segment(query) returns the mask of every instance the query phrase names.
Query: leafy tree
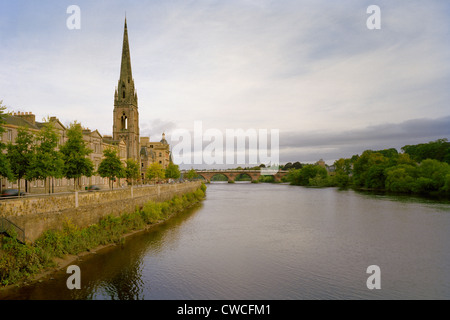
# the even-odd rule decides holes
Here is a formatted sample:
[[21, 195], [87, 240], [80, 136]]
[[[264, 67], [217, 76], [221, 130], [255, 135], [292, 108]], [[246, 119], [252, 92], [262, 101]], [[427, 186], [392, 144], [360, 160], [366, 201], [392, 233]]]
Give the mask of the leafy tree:
[[301, 169], [303, 166], [300, 162], [296, 161], [298, 162], [294, 162], [292, 165], [293, 168], [296, 169]]
[[386, 179], [385, 186], [387, 191], [406, 193], [408, 193], [412, 191], [414, 187], [414, 184], [416, 180], [416, 167], [409, 165], [404, 164], [393, 167], [386, 170]]
[[17, 137], [14, 144], [11, 142], [8, 143], [7, 148], [7, 157], [9, 161], [11, 167], [13, 178], [14, 180], [18, 180], [19, 195], [21, 190], [21, 180], [25, 178], [27, 180], [27, 175], [34, 155], [34, 135], [25, 127], [19, 127]]
[[179, 168], [179, 166], [174, 164], [175, 163], [169, 163], [169, 164], [165, 171], [165, 178], [177, 180], [175, 179], [179, 179], [181, 175]]
[[450, 196], [450, 173], [448, 174], [446, 174], [445, 179], [444, 185], [441, 189], [442, 193], [447, 195]]
[[104, 178], [106, 177], [109, 179], [110, 187], [113, 190], [113, 182], [117, 178], [121, 178], [126, 176], [126, 170], [121, 161], [116, 150], [107, 148], [103, 152], [105, 158], [101, 162], [97, 170], [99, 175]]
[[186, 179], [190, 181], [191, 180], [195, 179], [198, 175], [196, 171], [192, 168], [187, 172], [186, 177]]
[[397, 149], [393, 148], [389, 148], [391, 149], [378, 150], [373, 153], [378, 153], [382, 155], [387, 158], [394, 158], [399, 155]]
[[419, 178], [417, 182], [418, 184], [416, 192], [436, 191], [444, 187], [446, 180], [446, 175], [450, 173], [450, 165], [447, 163], [432, 159], [429, 159], [422, 161], [418, 168], [418, 172]]
[[[6, 155], [3, 151], [6, 149], [6, 145], [2, 142], [2, 139], [0, 139], [0, 177], [4, 177], [10, 180], [14, 179], [10, 164], [8, 159]], [[0, 101], [0, 138], [6, 130], [3, 127], [6, 122], [5, 118], [6, 118], [7, 115], [3, 112], [6, 110], [6, 107], [2, 105], [3, 101]], [[1, 186], [0, 184], [0, 188], [1, 190]]]
[[165, 175], [165, 171], [162, 166], [158, 163], [152, 163], [148, 168], [146, 172], [146, 178], [150, 180], [155, 180], [160, 181], [158, 180], [164, 179]]
[[[308, 186], [312, 182], [327, 179], [328, 173], [326, 169], [321, 166], [317, 165], [307, 164], [301, 169], [296, 170], [294, 169], [291, 175], [291, 184], [297, 185]], [[311, 182], [310, 179], [314, 179]]]
[[403, 151], [411, 156], [411, 158], [417, 162], [421, 162], [427, 159], [434, 159], [443, 162], [450, 163], [450, 142], [446, 139], [440, 139], [427, 143], [420, 144], [414, 145], [407, 145], [401, 148]]
[[36, 143], [35, 152], [32, 157], [27, 175], [27, 179], [36, 179], [45, 181], [45, 189], [47, 192], [48, 186], [48, 177], [60, 178], [63, 177], [64, 163], [62, 154], [57, 149], [59, 136], [51, 122], [47, 122], [39, 132], [35, 135]]
[[285, 164], [283, 168], [283, 170], [287, 170], [286, 171], [294, 168], [293, 164], [290, 162], [289, 162]]
[[346, 188], [350, 186], [351, 182], [351, 180], [350, 176], [352, 172], [352, 166], [351, 159], [346, 159], [342, 158], [337, 160], [334, 163], [335, 170], [335, 174], [334, 179], [335, 185], [341, 188]]
[[370, 150], [366, 150], [354, 163], [353, 174], [353, 180], [356, 187], [375, 188], [380, 186], [384, 186], [385, 181], [384, 170], [388, 167], [388, 163], [389, 159], [385, 157], [382, 153], [376, 152]]
[[127, 159], [126, 163], [125, 172], [125, 176], [130, 183], [131, 180], [131, 185], [133, 185], [134, 184], [134, 180], [136, 180], [140, 178], [140, 168], [138, 162], [133, 159]]
[[91, 177], [94, 172], [94, 165], [88, 157], [92, 152], [92, 151], [87, 145], [83, 138], [82, 128], [80, 124], [74, 121], [66, 131], [68, 139], [65, 144], [61, 146], [60, 150], [63, 155], [64, 164], [63, 173], [66, 178], [74, 180], [75, 189], [79, 190], [79, 185], [78, 181], [82, 176]]

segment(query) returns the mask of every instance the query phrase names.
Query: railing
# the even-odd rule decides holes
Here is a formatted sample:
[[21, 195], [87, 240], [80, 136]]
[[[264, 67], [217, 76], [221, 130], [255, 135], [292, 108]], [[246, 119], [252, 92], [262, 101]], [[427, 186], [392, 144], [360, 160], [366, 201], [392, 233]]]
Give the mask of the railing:
[[5, 233], [11, 236], [16, 236], [17, 240], [18, 240], [23, 243], [25, 243], [25, 230], [21, 228], [6, 218], [0, 217], [0, 234]]

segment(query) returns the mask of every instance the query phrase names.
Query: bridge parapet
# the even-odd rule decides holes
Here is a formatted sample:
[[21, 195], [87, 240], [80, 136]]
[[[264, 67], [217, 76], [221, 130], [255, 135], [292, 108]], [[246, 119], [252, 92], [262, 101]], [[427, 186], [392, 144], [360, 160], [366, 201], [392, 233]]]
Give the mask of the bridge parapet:
[[[204, 178], [207, 182], [211, 182], [212, 177], [219, 174], [223, 175], [227, 178], [229, 182], [234, 182], [237, 176], [243, 174], [247, 175], [251, 178], [252, 182], [259, 179], [261, 175], [272, 175], [276, 181], [281, 181], [281, 178], [286, 175], [289, 171], [279, 171], [273, 174], [267, 174], [267, 172], [262, 173], [262, 170], [225, 170], [195, 170], [198, 175]], [[182, 170], [181, 173], [187, 173], [187, 170]]]

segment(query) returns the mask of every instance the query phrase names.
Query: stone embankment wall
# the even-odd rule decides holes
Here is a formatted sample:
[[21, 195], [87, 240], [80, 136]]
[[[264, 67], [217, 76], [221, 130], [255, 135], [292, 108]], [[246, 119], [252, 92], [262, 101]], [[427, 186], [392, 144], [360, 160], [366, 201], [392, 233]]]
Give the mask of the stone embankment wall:
[[80, 227], [86, 227], [96, 223], [102, 218], [108, 215], [118, 216], [125, 213], [135, 212], [136, 208], [140, 208], [148, 201], [160, 202], [169, 200], [175, 196], [195, 191], [201, 186], [201, 182], [185, 182], [187, 183], [157, 185], [104, 191], [69, 193], [44, 196], [5, 200], [0, 201], [0, 217], [6, 218], [24, 230], [27, 241], [34, 242], [44, 231], [61, 228], [68, 221]]

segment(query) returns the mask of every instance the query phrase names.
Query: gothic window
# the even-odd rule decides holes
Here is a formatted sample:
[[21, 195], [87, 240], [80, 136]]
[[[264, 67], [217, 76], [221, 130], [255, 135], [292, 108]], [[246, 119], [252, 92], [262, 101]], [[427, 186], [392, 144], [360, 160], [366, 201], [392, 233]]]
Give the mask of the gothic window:
[[123, 115], [121, 118], [121, 129], [123, 130], [127, 130], [128, 128], [128, 120], [126, 115], [125, 114], [124, 112]]

